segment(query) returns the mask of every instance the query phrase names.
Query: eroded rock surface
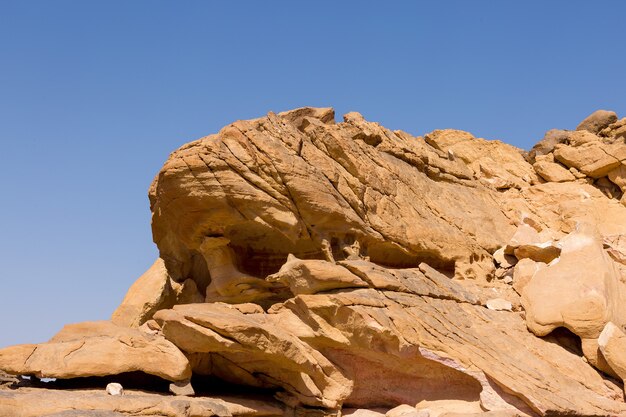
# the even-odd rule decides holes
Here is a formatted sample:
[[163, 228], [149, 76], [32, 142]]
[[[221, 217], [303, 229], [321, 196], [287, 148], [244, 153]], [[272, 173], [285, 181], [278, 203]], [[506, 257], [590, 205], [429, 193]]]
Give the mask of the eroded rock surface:
[[[331, 108], [304, 108], [235, 123], [173, 152], [149, 189], [153, 234], [161, 256], [133, 286], [109, 322], [88, 322], [68, 326], [47, 343], [0, 349], [0, 370], [15, 375], [58, 378], [73, 383], [81, 377], [121, 377], [135, 371], [164, 381], [174, 395], [128, 392], [122, 397], [107, 396], [105, 392], [28, 388], [23, 381], [4, 377], [0, 398], [0, 415], [47, 415], [70, 416], [74, 410], [90, 416], [158, 415], [173, 416], [340, 416], [547, 416], [552, 415], [625, 416], [623, 380], [626, 376], [626, 209], [623, 196], [626, 189], [626, 121], [607, 111], [594, 112], [574, 130], [551, 130], [528, 154], [502, 142], [482, 139], [458, 130], [438, 130], [419, 137], [387, 129], [350, 112], [337, 124]], [[261, 400], [244, 404], [224, 397], [230, 389]]]

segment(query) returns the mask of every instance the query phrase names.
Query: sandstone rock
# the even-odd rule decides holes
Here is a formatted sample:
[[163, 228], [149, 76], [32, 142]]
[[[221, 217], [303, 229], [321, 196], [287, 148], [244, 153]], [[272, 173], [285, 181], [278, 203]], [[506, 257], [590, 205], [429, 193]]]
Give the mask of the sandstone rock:
[[421, 410], [417, 410], [416, 407], [405, 404], [402, 404], [388, 411], [385, 415], [387, 417], [429, 417], [430, 414], [426, 411]]
[[558, 262], [536, 272], [524, 289], [522, 295], [522, 303], [525, 309], [528, 328], [537, 335], [545, 335], [560, 326], [564, 326], [582, 338], [596, 339], [608, 321], [612, 321], [620, 325], [624, 324], [626, 303], [625, 287], [621, 284], [619, 274], [612, 260], [603, 250], [602, 241], [596, 229], [592, 225], [580, 224], [576, 231], [561, 240], [562, 252]]
[[588, 131], [592, 133], [597, 133], [611, 124], [617, 122], [617, 116], [615, 112], [603, 110], [597, 110], [586, 118], [577, 126], [576, 130], [584, 130]]
[[342, 417], [384, 417], [385, 413], [374, 410], [368, 409], [357, 409], [343, 408], [342, 411]]
[[574, 147], [580, 146], [587, 143], [593, 142], [597, 142], [601, 141], [601, 138], [595, 134], [589, 132], [585, 130], [580, 130], [578, 131], [572, 131], [568, 132], [567, 140], [567, 144]]
[[548, 266], [542, 262], [536, 262], [531, 259], [526, 258], [521, 260], [516, 264], [514, 268], [513, 279], [513, 288], [521, 295], [523, 291], [526, 286], [538, 271]]
[[454, 156], [464, 162], [471, 167], [478, 178], [482, 178], [484, 182], [498, 189], [515, 188], [521, 188], [536, 180], [536, 175], [525, 161], [521, 152], [515, 148], [498, 141], [487, 141], [483, 139], [474, 138], [470, 133], [452, 130], [434, 131], [425, 136], [425, 141], [438, 149], [447, 152], [453, 152]]
[[281, 268], [278, 273], [268, 276], [267, 280], [271, 282], [279, 282], [288, 286], [294, 295], [301, 294], [311, 294], [334, 289], [368, 287], [368, 284], [343, 266], [337, 265], [321, 260], [301, 260], [290, 254], [287, 261]]
[[426, 412], [431, 417], [435, 417], [446, 416], [450, 414], [470, 415], [475, 414], [482, 413], [483, 411], [478, 402], [451, 400], [445, 400], [427, 401], [425, 400], [420, 402], [416, 405], [416, 409]]
[[188, 379], [192, 375], [188, 361], [176, 346], [161, 337], [151, 336], [138, 330], [120, 327], [108, 322], [87, 322], [66, 326], [50, 342], [34, 345], [21, 345], [9, 347], [0, 350], [0, 368], [12, 374], [23, 375], [34, 375], [40, 378], [73, 378], [78, 377], [116, 375], [127, 372], [139, 371], [173, 381]]
[[502, 247], [495, 251], [493, 255], [494, 261], [502, 268], [506, 269], [514, 267], [518, 261], [516, 257], [509, 255], [508, 256], [505, 252], [506, 247]]
[[[227, 417], [235, 416], [260, 417], [277, 417], [285, 415], [283, 406], [271, 398], [254, 399], [226, 395], [225, 399], [206, 397], [199, 398], [166, 396], [138, 391], [126, 391], [124, 396], [110, 396], [102, 390], [69, 390], [21, 388], [17, 390], [0, 391], [0, 416], [37, 417], [48, 416], [81, 417], [153, 416], [182, 417], [212, 417], [216, 416]], [[66, 414], [72, 409], [76, 414]]]
[[538, 161], [533, 164], [533, 167], [538, 175], [542, 178], [547, 181], [554, 182], [561, 182], [572, 181], [576, 179], [572, 173], [559, 164], [555, 163], [542, 161]]
[[170, 307], [174, 304], [175, 300], [172, 299], [173, 293], [168, 275], [162, 259], [157, 259], [153, 265], [131, 286], [124, 299], [120, 305], [113, 314], [111, 318], [112, 322], [121, 326], [134, 327], [138, 327], [151, 317], [157, 310]]
[[626, 165], [622, 164], [616, 168], [608, 173], [608, 178], [622, 190], [622, 192], [626, 191]]
[[124, 395], [124, 391], [122, 385], [118, 383], [108, 383], [106, 387], [106, 393], [110, 395], [117, 396], [119, 396]]
[[537, 262], [549, 263], [558, 258], [561, 252], [561, 248], [551, 240], [543, 243], [532, 243], [519, 245], [513, 252], [517, 259], [531, 259]]
[[[517, 181], [534, 174], [517, 149], [503, 144], [495, 146], [484, 140], [477, 140], [458, 149], [458, 159], [454, 161], [412, 137], [390, 131], [352, 115], [342, 124], [325, 124], [309, 118], [311, 124], [302, 132], [288, 120], [272, 114], [259, 120], [237, 122], [223, 129], [219, 134], [194, 142], [173, 153], [151, 188], [154, 238], [170, 274], [178, 281], [194, 274], [195, 280], [215, 282], [214, 273], [207, 271], [218, 267], [205, 243], [207, 235], [233, 250], [228, 256], [234, 264], [240, 264], [243, 273], [228, 270], [218, 276], [228, 276], [232, 287], [220, 290], [216, 284], [216, 294], [232, 292], [225, 300], [218, 297], [211, 300], [235, 302], [237, 294], [248, 291], [251, 296], [267, 292], [263, 277], [281, 267], [290, 252], [299, 258], [328, 257], [328, 247], [336, 260], [345, 259], [344, 249], [358, 240], [362, 253], [374, 262], [396, 266], [414, 266], [424, 261], [436, 267], [450, 268], [467, 262], [477, 254], [486, 257], [502, 244], [511, 227], [495, 201], [494, 190], [469, 185], [464, 160], [493, 149], [496, 157], [509, 162], [505, 171]], [[368, 135], [382, 138], [377, 147], [358, 139], [363, 123], [367, 123]], [[204, 275], [193, 267], [207, 263]], [[245, 282], [236, 282], [231, 275], [241, 275]]]
[[528, 258], [538, 262], [548, 263], [559, 256], [561, 251], [560, 247], [551, 240], [553, 234], [548, 230], [542, 231], [538, 231], [537, 226], [532, 220], [525, 218], [504, 249], [504, 254], [513, 254], [519, 260]]
[[[463, 131], [439, 130], [420, 137], [389, 130], [353, 111], [336, 124], [333, 109], [302, 108], [233, 124], [173, 152], [149, 189], [153, 234], [161, 257], [131, 288], [110, 322], [93, 322], [68, 326], [47, 343], [0, 349], [0, 368], [12, 373], [65, 378], [108, 376], [122, 383], [122, 372], [147, 373], [171, 381], [172, 396], [135, 393], [126, 382], [124, 399], [99, 392], [30, 389], [21, 382], [16, 390], [0, 389], [0, 415], [36, 416], [77, 412], [99, 417], [120, 415], [318, 417], [404, 415], [480, 415], [496, 417], [566, 415], [605, 416], [626, 415], [623, 387], [610, 377], [622, 376], [621, 329], [626, 323], [626, 207], [621, 205], [626, 147], [620, 135], [626, 120], [588, 130], [550, 132], [529, 154], [501, 142], [483, 140]], [[225, 390], [233, 383], [262, 403], [191, 396], [196, 388], [201, 396], [209, 390], [205, 380]], [[59, 381], [72, 386], [78, 381]]]
[[497, 298], [495, 299], [491, 299], [486, 302], [486, 305], [488, 309], [499, 311], [503, 310], [510, 311], [512, 310], [512, 306], [511, 302], [503, 299]]
[[619, 377], [622, 381], [626, 380], [626, 335], [623, 330], [611, 322], [607, 322], [598, 339], [598, 345], [601, 352], [608, 365]]
[[576, 168], [586, 175], [593, 178], [599, 178], [605, 176], [610, 172], [621, 164], [621, 154], [619, 157], [614, 154], [599, 142], [589, 142], [577, 147], [573, 147], [565, 145], [561, 145], [557, 146], [554, 152], [555, 158], [566, 166]]
[[600, 135], [606, 137], [611, 138], [615, 140], [626, 139], [626, 118], [624, 118], [612, 124], [608, 127], [604, 129], [600, 132]]
[[7, 374], [4, 372], [0, 370], [0, 386], [5, 385], [11, 385], [19, 382], [18, 378], [12, 375]]
[[569, 133], [565, 130], [552, 129], [547, 132], [546, 133], [541, 141], [534, 145], [529, 154], [530, 161], [534, 163], [536, 158], [541, 155], [550, 154], [554, 149], [557, 144], [564, 143], [568, 140]]
[[[543, 413], [550, 411], [572, 409], [592, 413], [620, 406], [607, 399], [616, 395], [591, 368], [585, 368], [579, 358], [573, 355], [568, 356], [559, 346], [550, 346], [529, 334], [520, 320], [512, 329], [510, 319], [471, 304], [391, 291], [380, 292], [364, 289], [332, 294], [300, 295], [281, 306], [273, 307], [269, 314], [244, 315], [216, 304], [179, 306], [156, 314], [157, 320], [161, 320], [165, 335], [188, 351], [202, 351], [228, 359], [213, 362], [213, 371], [227, 378], [263, 386], [277, 384], [311, 404], [321, 404], [321, 398], [314, 401], [305, 393], [320, 392], [347, 406], [358, 407], [387, 404], [416, 398], [435, 399], [440, 395], [477, 401], [491, 398], [487, 404], [498, 404], [501, 410], [512, 404], [523, 408], [524, 400]], [[291, 385], [303, 377], [303, 371], [314, 357], [304, 346], [284, 351], [291, 352], [289, 361], [282, 355], [281, 369], [272, 365], [274, 354], [270, 348], [288, 343], [297, 346], [296, 336], [329, 360], [325, 365], [321, 357], [314, 360], [326, 368], [325, 374], [317, 374], [309, 366], [312, 385]], [[543, 376], [561, 381], [573, 381], [560, 386], [558, 391], [539, 396], [535, 387], [542, 383], [527, 374], [531, 368]], [[324, 375], [335, 375], [331, 363], [342, 364], [343, 389], [332, 388], [333, 381]], [[258, 326], [263, 326], [266, 343], [247, 344], [248, 335], [255, 335]], [[500, 344], [518, 346], [517, 350], [504, 352], [497, 349]], [[510, 398], [499, 386], [506, 387], [506, 391], [519, 393], [523, 400]], [[386, 374], [385, 389], [374, 382]], [[463, 362], [471, 359], [474, 370], [465, 368]], [[605, 394], [584, 394], [588, 388]], [[269, 375], [265, 381], [254, 380], [259, 375]], [[282, 343], [271, 342], [273, 337], [282, 337]], [[238, 368], [227, 368], [233, 362], [238, 362]], [[573, 379], [585, 382], [585, 388]], [[452, 356], [441, 357], [444, 352]]]
[[190, 380], [185, 381], [172, 382], [169, 386], [169, 391], [175, 395], [180, 396], [194, 396], [195, 392], [192, 385]]

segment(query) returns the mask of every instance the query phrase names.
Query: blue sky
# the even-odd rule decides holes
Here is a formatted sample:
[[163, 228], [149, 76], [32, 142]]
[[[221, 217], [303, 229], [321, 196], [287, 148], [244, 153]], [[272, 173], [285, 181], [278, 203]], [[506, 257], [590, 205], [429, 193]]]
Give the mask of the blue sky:
[[339, 116], [353, 109], [388, 127], [420, 135], [437, 128], [460, 128], [489, 139], [499, 139], [528, 149], [550, 128], [574, 128], [581, 119], [597, 108], [611, 109], [626, 117], [626, 37], [623, 27], [626, 3], [619, 1], [422, 1], [371, 2], [341, 1], [183, 1], [0, 1], [0, 282], [2, 286], [0, 304], [5, 314], [0, 326], [0, 345], [48, 340], [64, 323], [108, 318], [130, 285], [155, 259], [157, 252], [151, 238], [147, 188], [169, 153], [184, 143], [214, 132], [229, 122], [302, 106], [334, 106]]

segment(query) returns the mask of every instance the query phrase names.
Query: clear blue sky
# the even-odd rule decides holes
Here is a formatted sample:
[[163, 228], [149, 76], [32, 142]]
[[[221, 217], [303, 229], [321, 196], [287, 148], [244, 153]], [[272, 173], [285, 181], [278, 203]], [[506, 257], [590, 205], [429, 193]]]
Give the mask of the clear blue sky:
[[437, 128], [457, 128], [529, 149], [549, 128], [574, 128], [581, 119], [597, 108], [613, 109], [622, 117], [626, 117], [626, 1], [431, 1], [427, 2], [285, 1], [42, 1], [0, 1], [0, 306], [4, 314], [0, 326], [0, 345], [44, 341], [68, 322], [108, 318], [130, 285], [155, 259], [157, 252], [151, 238], [147, 188], [169, 153], [184, 143], [213, 132], [229, 122], [301, 106], [334, 106], [339, 116], [354, 109], [390, 128], [421, 134]]

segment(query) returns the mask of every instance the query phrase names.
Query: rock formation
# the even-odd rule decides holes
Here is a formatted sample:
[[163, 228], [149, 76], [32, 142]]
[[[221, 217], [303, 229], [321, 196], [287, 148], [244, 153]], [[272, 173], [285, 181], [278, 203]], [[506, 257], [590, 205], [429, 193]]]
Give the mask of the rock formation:
[[[0, 375], [0, 415], [15, 416], [210, 416], [348, 415], [361, 416], [547, 416], [551, 415], [626, 416], [623, 385], [626, 371], [626, 120], [609, 111], [594, 112], [573, 131], [552, 130], [529, 152], [455, 130], [438, 130], [421, 137], [390, 130], [350, 112], [337, 124], [331, 108], [302, 108], [228, 125], [218, 133], [190, 143], [173, 152], [149, 188], [153, 235], [161, 257], [132, 287], [109, 321], [68, 325], [49, 342], [0, 349], [0, 370], [23, 379]], [[110, 397], [103, 388], [111, 381], [129, 385]]]

